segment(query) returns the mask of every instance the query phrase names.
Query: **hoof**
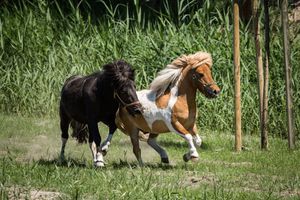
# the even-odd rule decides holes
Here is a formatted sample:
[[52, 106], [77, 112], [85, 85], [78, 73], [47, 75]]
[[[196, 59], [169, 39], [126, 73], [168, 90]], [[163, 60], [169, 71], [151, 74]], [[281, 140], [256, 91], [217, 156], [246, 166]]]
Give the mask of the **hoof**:
[[161, 162], [165, 164], [169, 164], [169, 159], [167, 158], [161, 158]]
[[187, 162], [191, 159], [191, 156], [188, 154], [190, 153], [187, 153], [183, 155], [183, 159], [186, 163]]
[[105, 166], [103, 161], [96, 161], [95, 163], [94, 161], [94, 166], [98, 168], [100, 167], [100, 168]]
[[199, 161], [199, 157], [191, 157], [190, 160], [194, 162], [198, 162]]

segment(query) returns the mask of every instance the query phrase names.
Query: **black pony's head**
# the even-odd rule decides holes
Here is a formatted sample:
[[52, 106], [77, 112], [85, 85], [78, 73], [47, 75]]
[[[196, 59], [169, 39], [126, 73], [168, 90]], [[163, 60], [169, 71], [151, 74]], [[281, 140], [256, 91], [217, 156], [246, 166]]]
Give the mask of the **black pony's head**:
[[134, 80], [135, 78], [135, 74], [130, 64], [122, 60], [120, 60], [103, 66], [104, 71], [107, 76], [108, 76], [113, 88], [114, 88], [114, 96], [119, 102], [121, 106], [121, 107], [125, 107], [130, 114], [134, 116], [136, 114], [141, 114], [142, 112], [142, 107], [138, 99], [136, 92], [136, 88]]

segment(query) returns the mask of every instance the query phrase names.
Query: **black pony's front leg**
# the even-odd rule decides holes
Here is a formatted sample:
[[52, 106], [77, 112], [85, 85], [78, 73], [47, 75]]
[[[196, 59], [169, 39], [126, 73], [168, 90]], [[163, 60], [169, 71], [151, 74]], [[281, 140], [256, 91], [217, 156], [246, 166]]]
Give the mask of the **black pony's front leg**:
[[109, 126], [109, 131], [108, 135], [106, 139], [101, 145], [101, 149], [103, 153], [104, 157], [107, 153], [109, 148], [109, 146], [111, 143], [111, 141], [113, 137], [114, 132], [116, 131], [117, 127], [115, 124], [115, 123], [111, 124]]
[[[99, 133], [97, 122], [98, 121], [92, 120], [91, 119], [88, 123], [89, 133], [91, 135], [96, 146], [96, 156], [94, 158], [94, 165], [97, 167], [102, 167], [104, 166], [104, 162], [101, 148], [100, 147], [101, 141], [101, 137]], [[92, 147], [92, 144], [90, 144], [91, 146], [89, 147]], [[93, 151], [92, 148], [91, 150]]]

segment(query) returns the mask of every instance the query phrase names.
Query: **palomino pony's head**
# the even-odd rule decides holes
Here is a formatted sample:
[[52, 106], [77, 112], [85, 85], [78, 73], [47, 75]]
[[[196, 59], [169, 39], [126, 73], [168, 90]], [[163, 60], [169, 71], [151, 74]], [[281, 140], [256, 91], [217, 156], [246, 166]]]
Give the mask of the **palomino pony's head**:
[[191, 82], [191, 86], [195, 87], [208, 98], [213, 98], [217, 97], [220, 92], [220, 88], [217, 86], [212, 77], [211, 71], [212, 65], [212, 59], [210, 54], [205, 52], [196, 52], [198, 53], [187, 55], [183, 55], [177, 58], [170, 64], [166, 68], [159, 72], [159, 73], [155, 80], [151, 83], [150, 88], [158, 92], [157, 96], [161, 96], [167, 89], [173, 87], [177, 83], [180, 78], [189, 78]]
[[125, 107], [129, 113], [133, 116], [137, 114], [141, 114], [143, 110], [136, 93], [136, 88], [134, 80], [135, 78], [134, 71], [131, 66], [131, 65], [126, 62], [122, 60], [120, 60], [113, 63], [108, 64], [104, 66], [103, 67], [105, 73], [109, 78], [114, 89], [114, 98], [118, 100], [121, 106], [121, 107]]
[[205, 52], [197, 52], [197, 53], [186, 56], [185, 55], [180, 58], [180, 60], [185, 60], [183, 61], [187, 64], [186, 66], [192, 68], [189, 70], [189, 74], [193, 80], [193, 84], [208, 98], [213, 98], [217, 97], [220, 92], [220, 89], [215, 82], [212, 77], [211, 71], [212, 65], [212, 59], [210, 54]]

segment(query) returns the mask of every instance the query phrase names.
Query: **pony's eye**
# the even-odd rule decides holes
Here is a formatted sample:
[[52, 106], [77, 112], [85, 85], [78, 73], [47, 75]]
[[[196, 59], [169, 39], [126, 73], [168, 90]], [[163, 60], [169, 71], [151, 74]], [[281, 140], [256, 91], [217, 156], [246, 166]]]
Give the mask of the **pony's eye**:
[[199, 73], [197, 73], [198, 78], [202, 78], [204, 75], [205, 74]]

